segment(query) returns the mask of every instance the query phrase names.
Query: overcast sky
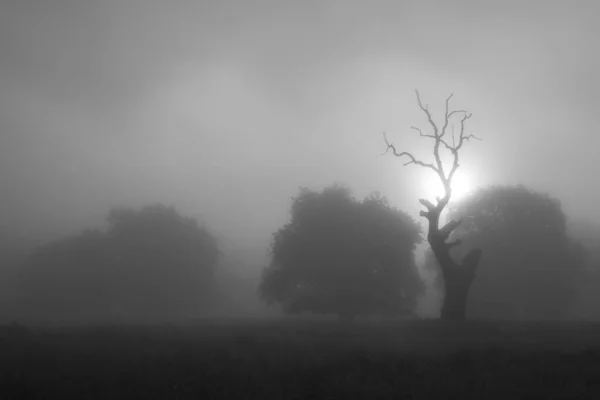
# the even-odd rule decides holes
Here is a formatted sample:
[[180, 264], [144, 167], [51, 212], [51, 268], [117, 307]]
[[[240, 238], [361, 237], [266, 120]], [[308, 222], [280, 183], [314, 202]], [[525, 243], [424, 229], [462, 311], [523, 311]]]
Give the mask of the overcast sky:
[[560, 198], [569, 216], [600, 221], [599, 163], [600, 133], [597, 127], [600, 80], [597, 18], [600, 8], [594, 1], [531, 1], [459, 2], [293, 1], [75, 0], [0, 0], [0, 221], [4, 229], [33, 238], [98, 225], [111, 206], [165, 202], [208, 222], [214, 229], [234, 239], [263, 242], [288, 219], [290, 200], [302, 185], [318, 189], [335, 181], [350, 184], [358, 198], [377, 190], [419, 220], [417, 197], [423, 194], [430, 174], [391, 157], [377, 157], [384, 149], [382, 130], [400, 147], [428, 159], [427, 144], [408, 127], [427, 125], [415, 102], [414, 88], [438, 116], [448, 95], [454, 92], [453, 105], [473, 112], [467, 129], [484, 140], [467, 144], [460, 164], [473, 185], [522, 183]]

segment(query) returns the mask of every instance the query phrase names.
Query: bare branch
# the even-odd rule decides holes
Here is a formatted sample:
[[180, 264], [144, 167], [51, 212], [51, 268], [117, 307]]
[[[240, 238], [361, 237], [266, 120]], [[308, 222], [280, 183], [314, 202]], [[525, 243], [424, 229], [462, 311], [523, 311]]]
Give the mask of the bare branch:
[[436, 136], [432, 135], [429, 135], [422, 133], [421, 129], [417, 127], [413, 126], [411, 126], [411, 129], [415, 130], [419, 133], [421, 137], [427, 137], [431, 138], [436, 139]]
[[452, 128], [452, 137], [453, 147], [457, 146], [456, 145], [455, 136], [455, 127], [453, 123]]
[[448, 248], [452, 248], [460, 245], [461, 243], [462, 245], [462, 241], [461, 239], [457, 239], [455, 240], [447, 243]]
[[434, 133], [434, 137], [439, 137], [438, 130], [438, 129], [432, 118], [431, 114], [428, 109], [427, 105], [423, 106], [420, 97], [418, 90], [415, 90], [415, 91], [417, 98], [418, 104], [420, 108], [426, 115], [428, 119], [429, 124], [432, 126]]
[[452, 231], [456, 229], [462, 222], [462, 218], [458, 219], [460, 220], [452, 220], [439, 230], [440, 234], [443, 238], [448, 238]]
[[451, 93], [446, 100], [445, 105], [445, 118], [443, 127], [440, 135], [438, 136], [442, 137], [445, 135], [447, 126], [448, 126], [449, 120], [450, 117], [452, 113], [449, 114], [449, 103], [452, 97], [453, 97], [453, 93]]
[[464, 131], [465, 127], [465, 122], [473, 115], [465, 112], [463, 117], [460, 121], [460, 132], [458, 144], [454, 146], [450, 149], [454, 156], [454, 160], [452, 168], [448, 176], [448, 182], [451, 182], [454, 175], [456, 171], [459, 167], [459, 157], [458, 153], [464, 144], [465, 141], [469, 141], [471, 139], [482, 140], [473, 134], [465, 135]]
[[451, 95], [446, 99], [445, 116], [444, 124], [440, 134], [439, 133], [439, 137], [443, 137], [446, 133], [446, 130], [448, 126], [451, 117], [454, 115], [459, 113], [468, 114], [467, 111], [463, 110], [459, 110], [449, 111], [449, 104], [450, 100], [453, 96], [453, 94], [449, 94]]
[[456, 171], [459, 167], [460, 165], [458, 162], [458, 153], [457, 151], [454, 155], [454, 161], [453, 166], [449, 174], [448, 178], [448, 182], [451, 183], [454, 175]]
[[[443, 144], [453, 155], [456, 150], [455, 147], [456, 147], [455, 145], [451, 146], [443, 139], [442, 138], [438, 138], [439, 142]], [[454, 139], [453, 140], [454, 142]]]
[[429, 123], [433, 129], [433, 135], [429, 135], [423, 134], [421, 130], [415, 127], [411, 127], [419, 132], [421, 136], [432, 138], [435, 140], [434, 151], [433, 151], [437, 166], [438, 174], [445, 187], [450, 183], [449, 179], [445, 173], [443, 164], [439, 154], [440, 143], [456, 157], [461, 142], [459, 141], [458, 147], [453, 136], [453, 146], [443, 139], [450, 119], [454, 114], [463, 113], [464, 115], [462, 123], [464, 132], [464, 121], [472, 116], [464, 110], [459, 110], [449, 111], [449, 103], [454, 94], [450, 94], [446, 100], [445, 120], [441, 132], [439, 130], [432, 117], [427, 105], [423, 105], [419, 92], [415, 90], [419, 107], [426, 115]]
[[384, 131], [383, 135], [387, 146], [385, 155], [389, 149], [392, 149], [393, 154], [397, 157], [407, 156], [410, 160], [402, 165], [406, 166], [410, 164], [416, 164], [426, 168], [429, 168], [436, 172], [439, 176], [439, 171], [434, 165], [429, 163], [425, 163], [421, 161], [416, 159], [411, 153], [407, 152], [398, 152], [393, 144], [388, 142], [386, 135]]
[[[440, 215], [449, 202], [452, 192], [451, 183], [456, 171], [459, 167], [459, 151], [467, 140], [482, 140], [472, 134], [465, 134], [465, 123], [472, 115], [464, 110], [450, 110], [450, 102], [454, 95], [452, 93], [446, 98], [444, 120], [439, 130], [434, 121], [427, 105], [422, 103], [419, 92], [415, 90], [418, 106], [426, 116], [429, 124], [433, 130], [425, 133], [419, 128], [411, 126], [411, 129], [417, 131], [421, 137], [434, 138], [433, 153], [436, 161], [430, 164], [421, 162], [408, 152], [398, 152], [393, 144], [389, 144], [384, 132], [384, 139], [387, 145], [386, 152], [391, 149], [396, 157], [406, 156], [408, 160], [404, 165], [415, 164], [434, 170], [439, 177], [444, 187], [445, 195], [441, 197], [436, 197], [437, 204], [425, 199], [418, 200], [427, 209], [420, 211], [419, 215], [428, 219], [429, 227], [427, 238], [436, 258], [444, 272], [450, 271], [465, 282], [470, 284], [475, 274], [475, 270], [482, 254], [481, 249], [472, 250], [465, 256], [460, 264], [454, 261], [449, 250], [462, 244], [462, 239], [449, 240], [450, 235], [461, 224], [462, 219], [450, 221], [440, 229], [439, 224]], [[452, 320], [464, 320], [464, 311], [448, 306], [452, 303], [447, 298], [442, 311], [442, 318]], [[450, 152], [454, 158], [448, 175], [446, 175], [444, 165], [440, 156], [440, 145]], [[452, 123], [452, 141], [444, 138], [451, 118], [461, 114], [459, 134], [455, 134], [455, 125]], [[453, 296], [466, 295], [469, 286], [465, 286], [464, 293], [457, 292]], [[448, 275], [447, 279], [454, 279], [454, 275]], [[461, 271], [454, 271], [454, 267], [459, 267]]]
[[451, 111], [448, 115], [448, 118], [453, 117], [451, 116], [455, 114], [462, 113], [466, 114], [469, 113], [465, 110], [453, 110], [455, 111]]
[[469, 134], [471, 135], [464, 136], [464, 140], [469, 141], [471, 139], [475, 139], [481, 141], [482, 141], [482, 139], [478, 137], [473, 134]]
[[[423, 132], [423, 130], [411, 125], [411, 129], [419, 133], [420, 136], [434, 139], [433, 154], [436, 162], [431, 163], [426, 163], [415, 158], [414, 155], [408, 152], [399, 152], [394, 145], [388, 141], [385, 132], [383, 134], [386, 145], [386, 151], [382, 154], [386, 154], [391, 149], [393, 153], [396, 157], [406, 157], [407, 159], [403, 166], [414, 164], [433, 170], [438, 176], [444, 187], [445, 195], [441, 197], [437, 197], [437, 205], [420, 200], [423, 205], [427, 207], [427, 211], [421, 211], [420, 215], [429, 218], [435, 216], [434, 212], [441, 212], [448, 203], [452, 194], [451, 183], [456, 171], [459, 167], [459, 151], [464, 144], [464, 142], [472, 139], [481, 140], [473, 134], [465, 135], [465, 122], [470, 118], [472, 114], [464, 110], [450, 110], [450, 102], [453, 97], [452, 93], [446, 98], [444, 120], [444, 124], [440, 132], [434, 121], [427, 104], [423, 104], [418, 90], [415, 90], [418, 105], [421, 110], [426, 116], [429, 124], [433, 130], [432, 134]], [[458, 114], [462, 114], [460, 121], [460, 134], [455, 134], [455, 125], [452, 123], [452, 142], [443, 138], [450, 123], [450, 118]], [[446, 174], [443, 162], [440, 156], [440, 146], [444, 146], [454, 157], [454, 158], [449, 174]], [[446, 238], [460, 222], [455, 222], [456, 226], [446, 225], [443, 229], [441, 233], [446, 235]]]
[[434, 209], [435, 207], [429, 200], [423, 199], [419, 199], [419, 201], [422, 205], [426, 207], [428, 211], [430, 211]]
[[[460, 149], [464, 143], [465, 139], [466, 138], [464, 133], [465, 123], [469, 118], [471, 118], [472, 114], [466, 113], [465, 113], [463, 117], [460, 121], [460, 131], [459, 142], [457, 146], [455, 147], [456, 151], [460, 150]], [[474, 135], [470, 135], [468, 136], [472, 136]]]
[[453, 96], [453, 93], [451, 93], [446, 100], [446, 116], [448, 113], [449, 102]]

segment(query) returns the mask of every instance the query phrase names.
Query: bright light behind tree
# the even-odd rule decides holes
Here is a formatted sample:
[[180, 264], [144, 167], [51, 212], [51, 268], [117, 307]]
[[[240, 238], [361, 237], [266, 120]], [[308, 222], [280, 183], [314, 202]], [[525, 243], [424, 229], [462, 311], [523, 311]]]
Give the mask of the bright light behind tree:
[[[467, 195], [472, 189], [471, 183], [469, 177], [462, 171], [458, 169], [455, 174], [451, 183], [452, 191], [451, 200], [454, 201], [458, 200]], [[437, 197], [443, 197], [445, 193], [444, 188], [439, 178], [435, 173], [429, 174], [424, 184], [425, 196], [429, 199], [433, 200]]]

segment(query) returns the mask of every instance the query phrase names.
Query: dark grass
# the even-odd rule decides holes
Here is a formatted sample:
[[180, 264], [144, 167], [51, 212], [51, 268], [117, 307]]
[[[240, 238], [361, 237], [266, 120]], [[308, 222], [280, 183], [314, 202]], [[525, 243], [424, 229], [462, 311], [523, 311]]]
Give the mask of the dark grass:
[[0, 399], [344, 399], [600, 399], [600, 325], [577, 323], [550, 324], [472, 323], [465, 326], [448, 326], [432, 321], [342, 324], [326, 321], [275, 321], [206, 322], [184, 325], [100, 327], [20, 330], [13, 327], [0, 328]]

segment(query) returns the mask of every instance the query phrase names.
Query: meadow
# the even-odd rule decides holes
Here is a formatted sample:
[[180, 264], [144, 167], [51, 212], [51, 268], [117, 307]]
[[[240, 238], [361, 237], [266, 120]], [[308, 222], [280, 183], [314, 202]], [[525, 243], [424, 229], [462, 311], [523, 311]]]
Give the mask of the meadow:
[[600, 324], [579, 322], [544, 323], [473, 322], [463, 325], [450, 325], [431, 320], [407, 321], [345, 322], [299, 319], [234, 320], [208, 320], [184, 324], [50, 327], [43, 328], [8, 326], [0, 327], [0, 399], [375, 399], [600, 399]]

